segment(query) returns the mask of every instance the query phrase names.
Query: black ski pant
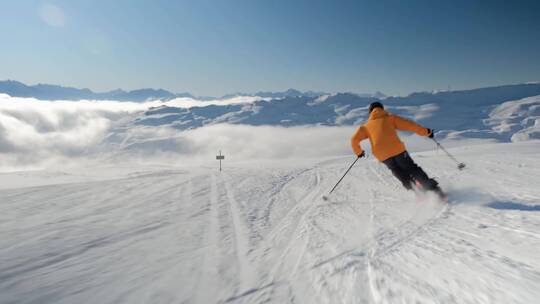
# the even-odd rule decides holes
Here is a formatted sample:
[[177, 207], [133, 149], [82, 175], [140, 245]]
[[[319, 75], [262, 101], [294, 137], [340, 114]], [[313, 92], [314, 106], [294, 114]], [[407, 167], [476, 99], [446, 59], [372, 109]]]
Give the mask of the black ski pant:
[[415, 182], [416, 181], [420, 183], [425, 190], [434, 190], [438, 188], [438, 183], [434, 179], [430, 179], [423, 169], [416, 164], [410, 156], [407, 151], [405, 151], [397, 155], [389, 158], [383, 161], [383, 162], [392, 172], [395, 177], [398, 178], [403, 185], [406, 189], [410, 190]]

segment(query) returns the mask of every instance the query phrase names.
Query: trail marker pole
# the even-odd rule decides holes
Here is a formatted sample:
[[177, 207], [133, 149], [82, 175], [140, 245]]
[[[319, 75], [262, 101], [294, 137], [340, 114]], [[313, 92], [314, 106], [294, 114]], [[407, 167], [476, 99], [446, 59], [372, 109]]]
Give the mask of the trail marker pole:
[[219, 165], [220, 163], [219, 167], [221, 173], [222, 169], [221, 161], [225, 159], [225, 156], [221, 154], [221, 149], [219, 152], [219, 155], [216, 156], [216, 160], [219, 160]]

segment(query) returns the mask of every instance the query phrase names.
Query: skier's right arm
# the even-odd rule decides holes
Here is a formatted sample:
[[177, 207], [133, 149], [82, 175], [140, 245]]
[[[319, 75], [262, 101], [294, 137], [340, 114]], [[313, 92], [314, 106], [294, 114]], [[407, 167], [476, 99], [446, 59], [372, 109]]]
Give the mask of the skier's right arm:
[[351, 139], [351, 145], [355, 155], [359, 156], [362, 154], [363, 150], [360, 145], [360, 141], [364, 140], [364, 139], [368, 138], [368, 134], [366, 129], [364, 126], [360, 126], [354, 134]]
[[414, 132], [419, 135], [422, 136], [428, 136], [432, 133], [430, 129], [425, 128], [422, 126], [414, 122], [396, 115], [392, 115], [391, 114], [390, 119], [396, 128], [400, 130]]

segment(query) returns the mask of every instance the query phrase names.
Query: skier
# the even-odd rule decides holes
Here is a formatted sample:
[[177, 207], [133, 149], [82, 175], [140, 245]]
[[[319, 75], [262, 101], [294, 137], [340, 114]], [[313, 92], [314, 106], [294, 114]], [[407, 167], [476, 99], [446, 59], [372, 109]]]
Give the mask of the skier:
[[377, 159], [385, 164], [400, 181], [407, 190], [411, 190], [415, 184], [424, 191], [432, 191], [439, 195], [441, 199], [447, 198], [438, 185], [437, 181], [431, 178], [415, 163], [406, 150], [405, 146], [400, 140], [396, 130], [400, 130], [414, 132], [419, 135], [434, 138], [433, 130], [421, 126], [411, 121], [396, 115], [392, 115], [384, 110], [384, 106], [379, 102], [372, 102], [369, 107], [369, 117], [367, 122], [363, 125], [359, 127], [351, 139], [352, 148], [355, 154], [359, 157], [364, 157], [365, 153], [360, 145], [360, 141], [369, 138], [373, 154]]

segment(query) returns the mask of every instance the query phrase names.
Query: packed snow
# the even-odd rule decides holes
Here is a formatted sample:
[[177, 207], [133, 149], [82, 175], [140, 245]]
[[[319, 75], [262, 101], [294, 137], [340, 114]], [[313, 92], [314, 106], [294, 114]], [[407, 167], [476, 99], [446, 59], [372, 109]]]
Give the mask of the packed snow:
[[3, 173], [0, 178], [4, 185], [0, 191], [0, 225], [4, 235], [0, 240], [0, 303], [446, 303], [535, 303], [540, 297], [540, 261], [537, 254], [540, 247], [540, 161], [538, 157], [540, 142], [534, 142], [479, 145], [450, 149], [468, 167], [461, 172], [440, 152], [432, 151], [412, 154], [417, 162], [439, 180], [451, 197], [448, 204], [403, 190], [389, 172], [373, 158], [362, 159], [327, 201], [320, 199], [334, 184], [352, 160], [351, 156], [271, 161], [225, 162], [224, 171], [218, 172], [216, 165], [132, 166], [113, 165], [65, 170]]

